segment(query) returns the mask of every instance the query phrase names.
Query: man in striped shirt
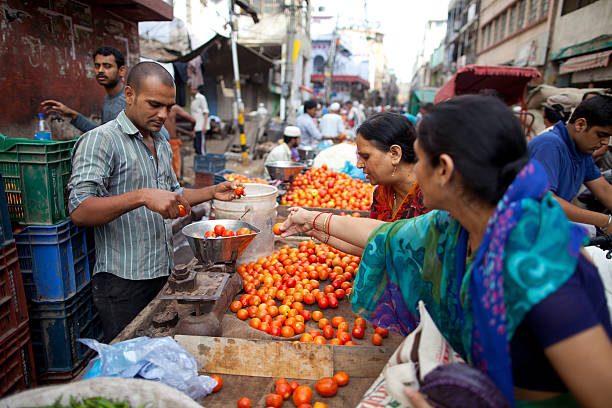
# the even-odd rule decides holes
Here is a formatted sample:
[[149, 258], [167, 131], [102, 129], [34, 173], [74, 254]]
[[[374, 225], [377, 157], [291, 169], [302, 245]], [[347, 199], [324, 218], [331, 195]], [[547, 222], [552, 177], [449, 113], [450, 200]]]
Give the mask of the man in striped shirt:
[[133, 67], [129, 74], [125, 88], [126, 108], [113, 120], [84, 134], [76, 144], [73, 155], [73, 172], [69, 185], [71, 218], [76, 225], [95, 226], [96, 264], [92, 281], [94, 301], [101, 317], [106, 341], [110, 342], [156, 295], [165, 283], [173, 264], [172, 219], [179, 217], [179, 203], [189, 212], [190, 206], [213, 199], [230, 201], [235, 198], [234, 185], [228, 182], [200, 189], [181, 188], [171, 167], [171, 148], [166, 139], [159, 133], [175, 100], [175, 87], [172, 77], [161, 65], [153, 62], [142, 62]]

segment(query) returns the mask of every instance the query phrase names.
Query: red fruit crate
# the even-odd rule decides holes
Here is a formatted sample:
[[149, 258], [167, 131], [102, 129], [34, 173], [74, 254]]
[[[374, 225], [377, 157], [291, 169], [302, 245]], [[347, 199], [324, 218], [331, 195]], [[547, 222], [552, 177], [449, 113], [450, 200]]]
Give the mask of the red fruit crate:
[[13, 335], [15, 330], [23, 323], [28, 321], [28, 312], [24, 289], [15, 242], [11, 241], [10, 243], [0, 248], [0, 342]]
[[0, 342], [0, 398], [18, 391], [24, 390], [36, 385], [35, 371], [33, 364], [34, 360], [33, 356], [28, 324], [27, 323], [21, 323], [20, 327], [13, 331], [13, 335]]

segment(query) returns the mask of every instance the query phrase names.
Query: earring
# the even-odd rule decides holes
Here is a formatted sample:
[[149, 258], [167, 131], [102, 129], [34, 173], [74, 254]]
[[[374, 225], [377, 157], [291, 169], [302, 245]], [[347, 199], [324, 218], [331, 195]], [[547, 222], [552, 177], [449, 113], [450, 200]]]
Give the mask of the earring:
[[393, 169], [392, 176], [395, 176], [397, 165], [393, 165]]

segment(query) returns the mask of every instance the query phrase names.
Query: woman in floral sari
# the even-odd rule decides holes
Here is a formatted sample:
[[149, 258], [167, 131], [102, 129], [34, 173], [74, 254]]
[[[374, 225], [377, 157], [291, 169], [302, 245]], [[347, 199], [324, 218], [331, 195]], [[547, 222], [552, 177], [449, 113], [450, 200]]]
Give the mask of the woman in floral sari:
[[[375, 114], [358, 127], [356, 141], [358, 154], [357, 167], [362, 169], [369, 182], [376, 186], [370, 211], [370, 218], [385, 221], [394, 221], [416, 217], [429, 211], [423, 204], [422, 194], [416, 179], [414, 171], [416, 156], [413, 146], [416, 136], [416, 130], [410, 121], [404, 116], [394, 112], [388, 111]], [[351, 245], [346, 242], [317, 231], [312, 231], [312, 236], [342, 251], [356, 255], [361, 255], [364, 248]]]
[[[324, 228], [330, 235], [365, 248], [350, 299], [354, 311], [378, 325], [388, 327], [399, 326], [408, 333], [418, 324], [417, 302], [423, 300], [436, 325], [452, 346], [469, 364], [487, 374], [514, 405], [524, 407], [607, 407], [612, 399], [612, 328], [602, 284], [597, 271], [580, 250], [586, 231], [569, 222], [548, 189], [546, 173], [537, 161], [528, 161], [524, 135], [520, 124], [509, 109], [495, 98], [480, 96], [461, 96], [439, 104], [421, 120], [415, 145], [418, 160], [415, 171], [427, 207], [437, 209], [419, 217], [387, 224], [371, 219], [325, 216], [295, 208], [283, 227], [284, 235]], [[381, 307], [393, 303], [393, 308]]]

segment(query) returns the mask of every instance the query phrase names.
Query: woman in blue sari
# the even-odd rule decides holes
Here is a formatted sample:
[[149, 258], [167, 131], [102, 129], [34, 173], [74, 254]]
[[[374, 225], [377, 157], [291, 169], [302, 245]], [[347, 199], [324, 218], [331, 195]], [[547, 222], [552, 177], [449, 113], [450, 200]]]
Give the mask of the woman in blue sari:
[[420, 121], [415, 148], [418, 159], [415, 169], [426, 207], [437, 209], [417, 218], [389, 223], [368, 219], [331, 216], [294, 208], [282, 228], [285, 236], [298, 232], [326, 231], [332, 236], [365, 248], [350, 299], [354, 311], [378, 325], [393, 328], [405, 334], [418, 325], [417, 302], [422, 299], [439, 329], [453, 347], [469, 364], [487, 374], [515, 406], [536, 407], [612, 406], [612, 330], [603, 287], [597, 271], [580, 250], [586, 231], [569, 222], [548, 189], [546, 174], [539, 162], [528, 159], [524, 134], [519, 122], [508, 108], [497, 99], [483, 96], [461, 96], [437, 105]]

